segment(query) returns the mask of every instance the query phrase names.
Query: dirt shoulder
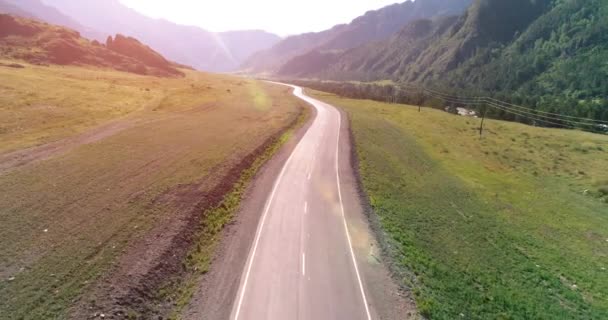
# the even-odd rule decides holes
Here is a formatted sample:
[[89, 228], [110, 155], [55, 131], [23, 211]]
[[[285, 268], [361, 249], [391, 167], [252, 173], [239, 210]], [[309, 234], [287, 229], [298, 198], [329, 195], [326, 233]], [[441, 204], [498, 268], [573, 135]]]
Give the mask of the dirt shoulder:
[[246, 262], [250, 248], [254, 238], [262, 212], [271, 189], [284, 164], [316, 116], [313, 108], [310, 108], [308, 119], [304, 125], [297, 129], [291, 137], [281, 148], [258, 172], [249, 185], [233, 222], [226, 226], [222, 232], [220, 241], [213, 257], [209, 270], [201, 279], [190, 302], [180, 316], [184, 319], [229, 319], [233, 304], [239, 288], [240, 278]]
[[161, 194], [155, 201], [161, 203], [167, 203], [173, 211], [163, 216], [145, 236], [129, 245], [110, 271], [88, 292], [70, 312], [70, 317], [76, 319], [93, 319], [101, 316], [118, 319], [134, 317], [139, 318], [160, 318], [173, 313], [177, 303], [175, 299], [181, 298], [179, 293], [161, 293], [165, 291], [179, 291], [186, 290], [184, 280], [195, 276], [184, 264], [198, 240], [197, 236], [201, 229], [201, 214], [207, 209], [216, 207], [221, 204], [225, 196], [231, 192], [242, 173], [246, 170], [287, 132], [299, 124], [297, 116], [292, 123], [288, 124], [255, 150], [225, 172], [225, 166], [222, 165], [216, 169], [223, 174], [215, 180], [213, 189], [205, 190], [204, 186], [210, 182], [204, 179], [199, 182], [181, 186]]

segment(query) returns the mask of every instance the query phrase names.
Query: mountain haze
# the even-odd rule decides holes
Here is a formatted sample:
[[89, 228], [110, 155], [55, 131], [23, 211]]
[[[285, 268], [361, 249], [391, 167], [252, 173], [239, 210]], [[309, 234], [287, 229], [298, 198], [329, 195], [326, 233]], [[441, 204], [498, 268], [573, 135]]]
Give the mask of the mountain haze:
[[[164, 77], [181, 77], [185, 74], [178, 70], [179, 66], [172, 63], [156, 52], [136, 39], [119, 35], [113, 38], [109, 36], [106, 45], [97, 42], [82, 38], [78, 32], [64, 27], [49, 24], [36, 20], [4, 14], [0, 14], [0, 58], [24, 60], [34, 64], [43, 65], [49, 64], [90, 66], [113, 69], [127, 72]], [[23, 68], [18, 63], [13, 66]]]
[[[76, 26], [72, 23], [60, 22], [44, 16], [33, 15], [48, 22], [63, 25], [77, 30], [86, 35], [82, 30], [93, 29], [104, 35], [117, 34], [124, 34], [141, 40], [168, 58], [179, 63], [192, 66], [201, 70], [219, 72], [232, 71], [251, 53], [264, 49], [278, 41], [280, 37], [260, 31], [251, 31], [219, 33], [209, 32], [198, 27], [181, 25], [162, 19], [154, 19], [146, 16], [124, 5], [119, 0], [91, 0], [87, 1], [65, 0], [43, 0], [47, 7], [55, 8], [64, 15], [76, 21], [81, 27]], [[39, 0], [28, 0], [24, 1], [10, 0], [15, 2], [20, 8], [28, 12], [33, 12], [38, 6]], [[102, 40], [106, 37], [95, 36], [94, 39]]]
[[27, 18], [36, 18], [33, 14], [22, 9], [12, 3], [5, 0], [0, 0], [0, 13], [8, 14], [20, 17]]
[[108, 34], [86, 27], [78, 22], [74, 19], [64, 14], [55, 8], [42, 2], [41, 0], [0, 0], [0, 13], [5, 13], [27, 18], [32, 18], [44, 21], [51, 24], [60, 25], [80, 32], [85, 37], [99, 41], [103, 41]]
[[465, 10], [472, 0], [454, 0], [450, 1], [438, 0], [418, 0], [394, 4], [374, 11], [370, 11], [355, 19], [351, 23], [339, 25], [325, 31], [314, 33], [309, 33], [288, 37], [271, 48], [257, 53], [247, 60], [242, 67], [243, 70], [255, 73], [268, 72], [276, 72], [291, 59], [297, 56], [309, 53], [314, 50], [318, 51], [315, 55], [331, 52], [338, 52], [349, 49], [371, 42], [386, 39], [411, 21], [418, 19], [454, 14], [459, 14]]
[[248, 58], [253, 54], [257, 52], [262, 48], [269, 48], [281, 40], [280, 36], [261, 30], [244, 30], [240, 31], [232, 31], [217, 33], [235, 60], [241, 62]]

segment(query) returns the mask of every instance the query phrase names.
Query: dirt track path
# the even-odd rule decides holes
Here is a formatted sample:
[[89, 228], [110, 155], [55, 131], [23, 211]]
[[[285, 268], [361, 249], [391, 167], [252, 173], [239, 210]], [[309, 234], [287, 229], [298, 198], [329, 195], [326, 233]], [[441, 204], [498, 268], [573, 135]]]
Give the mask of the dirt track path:
[[33, 162], [42, 160], [68, 152], [78, 146], [91, 143], [102, 140], [128, 128], [133, 127], [139, 121], [132, 119], [120, 120], [105, 124], [81, 134], [42, 145], [12, 152], [0, 154], [0, 175], [19, 167]]

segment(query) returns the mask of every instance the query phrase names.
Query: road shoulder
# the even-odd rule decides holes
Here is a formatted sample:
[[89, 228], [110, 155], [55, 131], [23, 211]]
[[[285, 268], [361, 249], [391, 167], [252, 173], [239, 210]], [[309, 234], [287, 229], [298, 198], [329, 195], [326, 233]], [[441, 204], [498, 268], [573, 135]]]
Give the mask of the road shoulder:
[[248, 187], [243, 200], [233, 222], [224, 228], [219, 243], [208, 272], [203, 276], [190, 302], [182, 313], [182, 319], [229, 319], [239, 287], [242, 273], [245, 266], [268, 195], [271, 191], [275, 181], [285, 163], [298, 143], [306, 132], [316, 117], [316, 113], [313, 107], [306, 104], [309, 109], [309, 116], [305, 124], [296, 130], [293, 135], [281, 148], [258, 172]]

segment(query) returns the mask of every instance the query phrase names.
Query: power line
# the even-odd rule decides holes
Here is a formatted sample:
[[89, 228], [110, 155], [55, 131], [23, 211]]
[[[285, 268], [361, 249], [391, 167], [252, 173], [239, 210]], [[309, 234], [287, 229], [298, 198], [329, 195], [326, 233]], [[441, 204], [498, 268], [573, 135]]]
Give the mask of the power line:
[[[575, 125], [592, 126], [596, 125], [594, 124], [593, 124], [563, 119], [545, 116], [546, 115], [540, 115], [524, 111], [506, 107], [505, 106], [501, 106], [492, 102], [488, 101], [487, 103], [497, 108], [501, 108], [501, 110], [507, 109], [508, 110], [517, 110], [517, 112], [520, 112], [524, 114], [528, 117], [531, 117], [559, 121]], [[545, 121], [540, 119], [539, 119], [541, 121]]]
[[510, 110], [500, 106], [493, 104], [489, 104], [489, 105], [509, 113], [534, 121], [543, 122], [547, 124], [555, 125], [557, 126], [570, 128], [574, 128], [575, 127], [569, 125], [565, 125], [562, 123], [552, 122], [552, 121], [540, 119], [528, 116], [524, 114], [522, 114], [516, 111]]
[[[471, 100], [472, 103], [467, 104], [473, 104], [480, 105], [485, 104], [489, 106], [518, 116], [530, 120], [542, 122], [553, 125], [564, 126], [563, 124], [542, 119], [536, 117], [536, 115], [524, 112], [518, 112], [506, 107], [496, 104], [492, 102], [475, 100]], [[467, 101], [459, 100], [455, 100], [446, 98], [434, 94], [430, 94], [434, 97], [445, 101], [453, 103], [467, 103]], [[560, 120], [558, 119], [547, 118], [553, 120]]]
[[[448, 94], [422, 87], [418, 87], [407, 85], [404, 87], [413, 88], [422, 93], [426, 92], [430, 96], [452, 103], [475, 105], [485, 104], [503, 111], [511, 113], [530, 120], [542, 122], [555, 125], [562, 126], [566, 123], [573, 125], [594, 127], [604, 124], [608, 124], [608, 121], [598, 120], [587, 118], [563, 115], [534, 109], [521, 106], [499, 100], [489, 97], [461, 97]], [[574, 127], [572, 126], [564, 126], [567, 127]]]
[[608, 121], [598, 120], [587, 118], [571, 116], [566, 115], [562, 115], [554, 113], [538, 110], [531, 108], [527, 108], [522, 106], [516, 105], [506, 102], [489, 97], [485, 97], [485, 99], [491, 100], [499, 103], [508, 105], [513, 107], [530, 110], [534, 110], [535, 112], [545, 114], [557, 116], [566, 118], [582, 120], [592, 122], [596, 122], [602, 124], [608, 124]]
[[573, 124], [577, 124], [589, 126], [591, 124], [585, 123], [567, 121], [562, 119], [549, 117], [541, 115], [538, 115], [524, 111], [519, 110], [503, 106], [495, 103], [491, 101], [484, 101], [484, 99], [478, 100], [467, 100], [469, 101], [451, 99], [442, 97], [435, 94], [429, 94], [432, 96], [448, 102], [455, 103], [460, 103], [480, 105], [485, 104], [489, 106], [503, 111], [530, 120], [558, 126], [565, 127], [573, 128], [574, 127], [558, 122], [553, 121], [559, 121], [568, 123]]

